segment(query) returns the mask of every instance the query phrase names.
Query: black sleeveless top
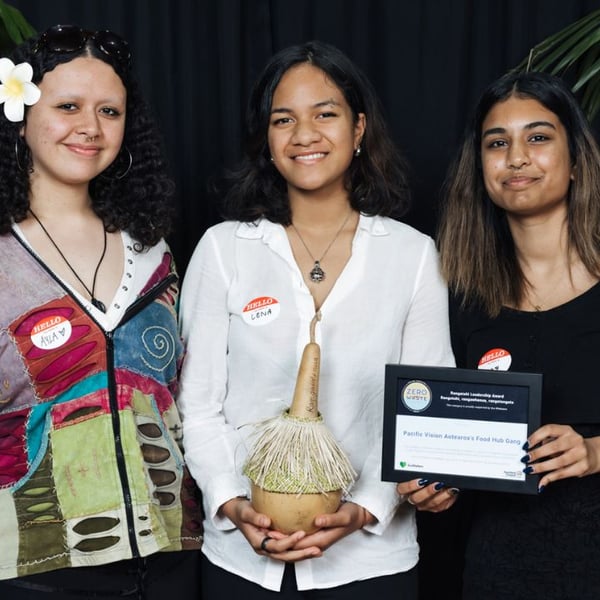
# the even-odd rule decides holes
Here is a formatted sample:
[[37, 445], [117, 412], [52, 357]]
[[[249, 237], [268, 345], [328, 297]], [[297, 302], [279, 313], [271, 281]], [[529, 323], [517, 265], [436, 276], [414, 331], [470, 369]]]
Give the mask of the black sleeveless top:
[[[543, 373], [542, 423], [579, 424], [600, 424], [600, 282], [583, 294], [568, 303], [547, 311], [531, 312], [503, 309], [498, 317], [491, 319], [482, 311], [476, 309], [460, 310], [457, 299], [452, 299], [450, 305], [452, 344], [458, 367], [477, 368], [480, 360], [495, 349], [504, 349], [510, 357], [510, 371]], [[506, 370], [502, 364], [499, 370]]]
[[[600, 474], [566, 479], [548, 485], [538, 496], [484, 492], [474, 493], [474, 505], [470, 516], [471, 528], [467, 545], [463, 598], [471, 600], [494, 599], [599, 600], [600, 593]], [[505, 309], [493, 320], [477, 309], [460, 310], [457, 298], [451, 300], [451, 332], [457, 367], [478, 368], [480, 361], [498, 355], [492, 353], [498, 349], [504, 350], [496, 366], [514, 371], [543, 373], [542, 423], [570, 424], [585, 437], [600, 436], [600, 283], [568, 303], [548, 311], [528, 312]]]

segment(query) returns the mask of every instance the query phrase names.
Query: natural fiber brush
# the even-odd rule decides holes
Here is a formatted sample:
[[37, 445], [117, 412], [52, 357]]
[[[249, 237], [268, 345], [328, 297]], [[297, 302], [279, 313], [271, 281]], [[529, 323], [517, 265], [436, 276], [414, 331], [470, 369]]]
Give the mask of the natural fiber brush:
[[285, 494], [327, 494], [331, 492], [346, 492], [357, 476], [350, 462], [327, 427], [318, 411], [318, 394], [320, 367], [320, 347], [315, 341], [316, 322], [322, 317], [318, 311], [310, 324], [310, 341], [304, 348], [291, 407], [281, 415], [256, 425], [254, 445], [244, 467], [244, 472], [257, 487], [264, 491]]
[[320, 415], [315, 418], [297, 418], [286, 411], [281, 415], [262, 423], [251, 455], [248, 459], [245, 468], [245, 474], [257, 485], [265, 490], [284, 493], [324, 493], [341, 489], [345, 492], [355, 477], [355, 471]]

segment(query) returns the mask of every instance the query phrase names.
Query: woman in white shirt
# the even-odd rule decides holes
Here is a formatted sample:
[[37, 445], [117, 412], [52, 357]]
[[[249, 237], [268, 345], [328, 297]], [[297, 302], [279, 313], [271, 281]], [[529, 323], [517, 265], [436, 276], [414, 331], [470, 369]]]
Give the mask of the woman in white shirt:
[[[407, 209], [408, 195], [404, 164], [388, 136], [375, 93], [363, 74], [336, 48], [315, 41], [283, 50], [272, 58], [255, 84], [250, 100], [246, 160], [233, 178], [225, 203], [226, 222], [207, 230], [193, 255], [182, 291], [181, 322], [187, 354], [183, 369], [179, 401], [184, 419], [184, 441], [189, 467], [203, 491], [206, 515], [202, 579], [205, 596], [268, 598], [276, 591], [289, 598], [320, 597], [318, 590], [327, 588], [327, 598], [364, 598], [367, 593], [396, 598], [416, 598], [416, 565], [418, 558], [414, 510], [400, 501], [393, 484], [380, 480], [384, 371], [385, 363], [453, 365], [448, 332], [446, 290], [440, 278], [433, 240], [393, 218]], [[270, 518], [254, 511], [249, 500], [249, 482], [242, 474], [252, 428], [243, 426], [280, 414], [291, 402], [300, 358], [316, 309], [322, 313], [316, 336], [322, 350], [319, 409], [359, 476], [337, 513], [316, 517], [317, 533], [272, 534], [264, 544]]]

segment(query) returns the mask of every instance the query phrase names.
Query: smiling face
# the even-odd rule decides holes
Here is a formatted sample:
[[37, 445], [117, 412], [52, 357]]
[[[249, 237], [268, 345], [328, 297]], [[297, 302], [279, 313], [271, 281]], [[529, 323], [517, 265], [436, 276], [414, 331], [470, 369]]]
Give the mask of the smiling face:
[[297, 191], [315, 193], [327, 192], [328, 194], [345, 193], [345, 176], [365, 130], [365, 115], [360, 113], [356, 122], [342, 91], [330, 80], [322, 70], [309, 64], [301, 64], [288, 70], [274, 91], [268, 135], [269, 148], [275, 166], [288, 184], [288, 192], [292, 194]]
[[124, 135], [126, 102], [126, 91], [121, 80], [110, 65], [98, 59], [89, 57], [79, 57], [69, 62], [61, 64], [44, 75], [39, 87], [42, 93], [40, 101], [29, 109], [22, 133], [31, 151], [33, 163], [32, 183], [38, 186], [47, 183], [76, 185], [87, 184], [113, 162], [120, 149]]
[[509, 216], [523, 216], [544, 215], [558, 210], [564, 212], [573, 169], [566, 131], [556, 114], [546, 108], [536, 99], [511, 97], [494, 105], [482, 123], [481, 153], [484, 183], [489, 196], [496, 205], [506, 210]]

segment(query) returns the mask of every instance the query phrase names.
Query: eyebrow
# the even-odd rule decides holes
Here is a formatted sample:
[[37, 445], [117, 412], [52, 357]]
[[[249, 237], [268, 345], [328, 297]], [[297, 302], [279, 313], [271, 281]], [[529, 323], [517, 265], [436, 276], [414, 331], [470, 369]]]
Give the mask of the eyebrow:
[[[71, 103], [75, 102], [79, 103], [87, 100], [86, 95], [87, 94], [75, 93], [70, 94], [62, 92], [56, 94], [52, 99], [52, 104]], [[126, 97], [124, 94], [123, 97], [113, 96], [108, 96], [93, 100], [93, 102], [98, 104], [121, 105], [126, 105]]]
[[[556, 131], [555, 125], [550, 122], [546, 121], [534, 121], [536, 122], [529, 123], [522, 128], [525, 130], [529, 130], [534, 129], [538, 127], [548, 127]], [[482, 133], [482, 139], [489, 135], [502, 134], [506, 133], [506, 129], [501, 127], [497, 127], [495, 128], [491, 128], [487, 130]]]
[[[327, 106], [340, 106], [340, 103], [332, 98], [325, 100], [315, 103], [312, 107], [313, 109], [317, 108], [321, 108]], [[292, 113], [293, 109], [282, 107], [278, 108], [272, 108], [271, 114], [278, 113]]]

